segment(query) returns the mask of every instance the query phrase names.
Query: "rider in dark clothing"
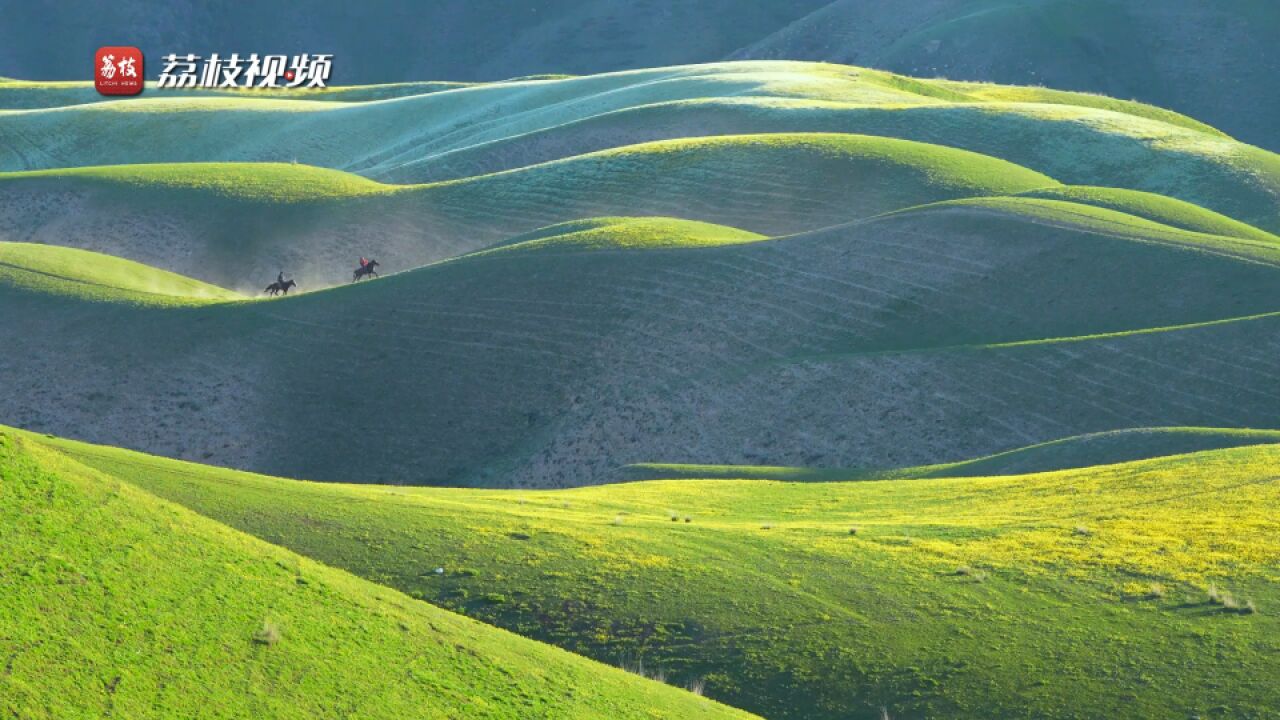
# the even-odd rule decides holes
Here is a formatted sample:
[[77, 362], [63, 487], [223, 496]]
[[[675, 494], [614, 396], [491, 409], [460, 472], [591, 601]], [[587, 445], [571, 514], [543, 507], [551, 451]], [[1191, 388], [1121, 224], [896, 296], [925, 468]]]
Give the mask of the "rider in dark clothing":
[[283, 287], [285, 283], [284, 277], [282, 271], [279, 271], [277, 278], [277, 282], [279, 286]]

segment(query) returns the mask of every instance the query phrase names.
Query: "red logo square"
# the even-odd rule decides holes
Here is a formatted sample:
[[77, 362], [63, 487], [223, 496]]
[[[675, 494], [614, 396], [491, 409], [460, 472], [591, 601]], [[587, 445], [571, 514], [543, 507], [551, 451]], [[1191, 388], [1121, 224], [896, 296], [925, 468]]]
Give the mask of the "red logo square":
[[110, 46], [97, 49], [94, 60], [94, 77], [95, 87], [101, 95], [136, 95], [142, 92], [144, 78], [142, 53], [138, 48], [125, 46]]

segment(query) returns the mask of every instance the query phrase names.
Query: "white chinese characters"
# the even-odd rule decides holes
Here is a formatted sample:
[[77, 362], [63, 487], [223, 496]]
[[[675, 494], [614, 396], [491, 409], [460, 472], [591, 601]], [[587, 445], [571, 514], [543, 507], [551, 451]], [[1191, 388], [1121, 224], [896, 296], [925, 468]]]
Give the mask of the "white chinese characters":
[[294, 88], [298, 87], [325, 88], [330, 74], [332, 54], [303, 54], [290, 57], [282, 55], [259, 56], [256, 52], [244, 57], [235, 52], [225, 58], [216, 53], [211, 53], [207, 59], [193, 54], [180, 55], [170, 54], [164, 57], [165, 66], [158, 79], [158, 88]]
[[136, 59], [132, 57], [124, 58], [117, 62], [113, 54], [108, 54], [102, 57], [102, 64], [99, 68], [99, 73], [102, 78], [109, 80], [114, 78], [118, 71], [122, 78], [137, 78], [137, 72], [134, 64]]

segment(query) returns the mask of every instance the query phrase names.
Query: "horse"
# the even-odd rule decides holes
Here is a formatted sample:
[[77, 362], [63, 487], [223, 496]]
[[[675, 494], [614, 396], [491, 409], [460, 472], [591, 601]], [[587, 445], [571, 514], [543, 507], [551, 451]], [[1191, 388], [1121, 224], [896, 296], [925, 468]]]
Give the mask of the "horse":
[[354, 270], [352, 282], [355, 282], [366, 276], [379, 277], [374, 268], [380, 264], [376, 260], [370, 259], [366, 264]]
[[279, 282], [274, 282], [267, 286], [264, 291], [271, 296], [275, 296], [280, 293], [287, 295], [290, 289], [296, 286], [296, 282], [292, 279], [289, 279], [282, 284]]

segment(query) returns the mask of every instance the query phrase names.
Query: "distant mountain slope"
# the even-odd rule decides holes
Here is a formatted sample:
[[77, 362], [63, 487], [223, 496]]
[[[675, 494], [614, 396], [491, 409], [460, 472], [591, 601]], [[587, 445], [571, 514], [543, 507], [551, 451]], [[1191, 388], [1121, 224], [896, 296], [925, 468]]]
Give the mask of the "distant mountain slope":
[[[448, 607], [601, 659], [637, 658], [678, 682], [704, 677], [707, 695], [775, 718], [805, 720], [875, 719], [884, 705], [894, 718], [1104, 718], [1120, 707], [1141, 718], [1222, 714], [1265, 718], [1280, 699], [1274, 676], [1280, 644], [1275, 568], [1280, 561], [1280, 486], [1275, 477], [1280, 445], [1250, 447], [1030, 476], [840, 483], [785, 483], [736, 480], [648, 482], [553, 492], [371, 487], [281, 480], [41, 437], [40, 445], [262, 538]], [[1222, 661], [1202, 663], [1206, 651]]]
[[[674, 67], [555, 80], [501, 83], [371, 102], [270, 99], [248, 94], [213, 98], [157, 97], [42, 110], [0, 112], [0, 169], [20, 171], [120, 164], [246, 161], [296, 163], [349, 171], [383, 182], [410, 183], [456, 180], [655, 141], [743, 134], [814, 133], [861, 134], [918, 141], [975, 152], [1012, 162], [1069, 184], [1124, 188], [1156, 193], [1191, 202], [1273, 232], [1280, 229], [1280, 156], [1233, 140], [1192, 119], [1154, 107], [1076, 93], [915, 80], [862, 68], [795, 62], [753, 62]], [[793, 164], [779, 166], [782, 172], [804, 171]]]
[[[556, 227], [501, 248], [367, 283], [282, 300], [184, 309], [129, 309], [0, 285], [0, 298], [16, 312], [0, 329], [25, 352], [0, 360], [0, 381], [32, 390], [0, 398], [0, 415], [29, 428], [284, 475], [419, 484], [577, 485], [611, 480], [620, 465], [643, 462], [884, 468], [954, 461], [1071, 435], [1144, 426], [1274, 427], [1280, 248], [1274, 243], [1189, 232], [1104, 208], [1046, 199], [988, 198], [939, 204], [776, 240], [680, 221], [601, 221]], [[90, 361], [73, 360], [87, 342], [95, 348]], [[124, 419], [144, 414], [157, 420], [144, 426]]]
[[873, 0], [835, 0], [814, 13], [735, 53], [732, 58], [819, 60], [870, 66], [913, 75], [1081, 90], [1143, 101], [1195, 116], [1245, 141], [1280, 151], [1280, 92], [1272, 80], [1280, 70], [1280, 50], [1271, 39], [1280, 34], [1280, 7], [1265, 0], [1230, 0], [1208, 3], [1197, 0], [1167, 0], [1157, 3], [1132, 0], [936, 0], [889, 5]]
[[536, 0], [516, 6], [452, 1], [426, 4], [395, 0], [372, 0], [356, 11], [334, 3], [275, 3], [259, 9], [252, 23], [241, 22], [235, 3], [172, 3], [161, 15], [139, 0], [98, 0], [66, 9], [43, 5], [15, 5], [0, 30], [0, 75], [33, 79], [86, 80], [94, 47], [129, 42], [148, 52], [150, 76], [159, 71], [159, 55], [171, 52], [334, 53], [334, 81], [345, 84], [435, 80], [496, 80], [542, 73], [587, 74], [635, 68], [737, 59], [819, 60], [871, 66], [919, 76], [1055, 87], [1138, 99], [1198, 117], [1250, 143], [1280, 151], [1280, 94], [1272, 80], [1280, 69], [1280, 52], [1272, 41], [1280, 32], [1280, 10], [1266, 0], [1168, 0], [1156, 4], [1139, 0], [923, 0], [906, 4], [863, 0], [782, 0], [682, 3], [669, 0]]
[[92, 0], [74, 7], [14, 5], [0, 31], [0, 76], [58, 80], [89, 79], [93, 49], [108, 44], [138, 45], [148, 56], [147, 77], [155, 77], [161, 69], [160, 56], [169, 53], [332, 53], [334, 83], [383, 83], [428, 78], [442, 80], [495, 80], [544, 73], [589, 73], [649, 66], [717, 60], [822, 6], [825, 0], [772, 0], [756, 3], [716, 0], [688, 3], [653, 0], [529, 0], [518, 5], [449, 0], [427, 3], [404, 0], [369, 0], [357, 7], [335, 2], [277, 2], [260, 8], [247, 23], [240, 4], [226, 0], [200, 3], [176, 1], [161, 12], [142, 0]]
[[355, 714], [372, 718], [532, 717], [629, 718], [748, 717], [714, 702], [477, 623], [252, 538], [51, 451], [27, 437], [0, 427], [0, 523], [5, 528], [0, 550], [0, 651], [7, 660], [0, 676], [0, 713], [19, 718], [126, 717], [132, 718], [219, 717], [320, 718]]

